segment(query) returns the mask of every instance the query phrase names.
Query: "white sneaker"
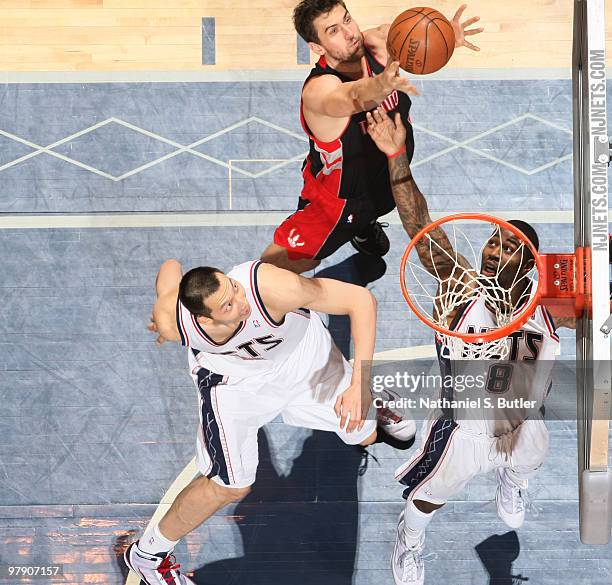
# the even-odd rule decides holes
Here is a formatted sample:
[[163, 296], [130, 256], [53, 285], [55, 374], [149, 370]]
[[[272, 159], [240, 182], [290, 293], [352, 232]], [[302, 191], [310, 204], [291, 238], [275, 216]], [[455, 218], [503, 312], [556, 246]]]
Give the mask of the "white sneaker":
[[388, 435], [394, 439], [401, 442], [407, 442], [414, 438], [416, 431], [416, 426], [415, 422], [412, 418], [400, 415], [387, 408], [377, 408], [377, 418], [378, 426]]
[[405, 542], [404, 534], [403, 511], [399, 518], [396, 541], [391, 562], [394, 580], [396, 585], [423, 585], [424, 581], [424, 564], [423, 559], [424, 535], [418, 544], [412, 547], [408, 547]]
[[132, 543], [125, 552], [124, 556], [126, 564], [131, 570], [135, 572], [146, 585], [195, 585], [194, 581], [179, 572], [180, 565], [176, 563], [176, 559], [173, 554], [169, 553], [164, 556], [152, 555], [144, 552], [139, 549], [136, 543]]
[[525, 516], [525, 495], [528, 485], [528, 480], [522, 480], [519, 484], [511, 479], [504, 468], [497, 468], [497, 477], [498, 485], [496, 493], [496, 498], [497, 512], [500, 519], [510, 528], [517, 529], [523, 524]]

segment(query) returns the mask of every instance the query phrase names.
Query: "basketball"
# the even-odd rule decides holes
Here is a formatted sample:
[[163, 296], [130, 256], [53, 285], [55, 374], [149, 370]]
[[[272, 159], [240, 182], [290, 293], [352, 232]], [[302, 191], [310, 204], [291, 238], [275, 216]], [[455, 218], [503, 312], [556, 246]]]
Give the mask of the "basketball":
[[406, 10], [396, 17], [391, 26], [388, 34], [387, 47], [392, 60], [399, 61], [401, 69], [414, 74], [428, 74], [439, 70], [449, 61], [453, 53], [455, 45], [455, 38], [452, 26], [448, 19], [438, 11], [432, 8], [421, 7]]

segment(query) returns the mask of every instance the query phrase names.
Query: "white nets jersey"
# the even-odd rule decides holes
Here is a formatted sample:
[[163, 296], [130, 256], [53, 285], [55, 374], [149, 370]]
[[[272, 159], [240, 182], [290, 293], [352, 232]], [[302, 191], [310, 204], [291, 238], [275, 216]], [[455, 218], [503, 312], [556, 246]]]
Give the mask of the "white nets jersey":
[[[559, 343], [552, 317], [544, 306], [539, 305], [530, 318], [520, 329], [509, 335], [510, 350], [507, 360], [450, 360], [447, 349], [436, 340], [438, 357], [443, 378], [451, 376], [453, 383], [444, 389], [442, 395], [450, 400], [458, 401], [459, 406], [451, 409], [453, 417], [464, 431], [491, 436], [500, 436], [513, 430], [526, 419], [537, 414], [552, 385], [552, 370]], [[457, 332], [471, 333], [484, 332], [496, 327], [494, 314], [486, 307], [484, 295], [469, 303], [455, 318], [451, 328]], [[472, 389], [466, 387], [473, 382], [468, 376], [476, 378]], [[466, 405], [465, 399], [477, 400], [477, 404], [471, 402]]]
[[307, 309], [299, 309], [285, 315], [281, 322], [275, 322], [269, 314], [260, 296], [257, 282], [258, 272], [261, 262], [257, 261], [249, 261], [233, 268], [227, 276], [239, 282], [243, 286], [251, 311], [249, 318], [241, 323], [230, 337], [223, 343], [217, 343], [208, 335], [190, 312], [178, 300], [176, 313], [177, 323], [183, 345], [198, 351], [198, 363], [210, 371], [224, 376], [247, 377], [269, 372], [286, 361], [303, 339], [310, 324], [311, 314]]

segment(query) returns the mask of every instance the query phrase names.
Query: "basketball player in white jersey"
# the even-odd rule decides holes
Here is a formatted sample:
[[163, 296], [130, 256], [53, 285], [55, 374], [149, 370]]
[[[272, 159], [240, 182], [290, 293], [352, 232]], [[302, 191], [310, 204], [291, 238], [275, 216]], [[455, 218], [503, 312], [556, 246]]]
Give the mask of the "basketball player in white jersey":
[[[474, 416], [474, 412], [464, 417], [455, 411], [452, 416], [432, 416], [423, 427], [421, 450], [406, 464], [397, 470], [397, 479], [407, 487], [404, 491], [406, 505], [400, 517], [392, 562], [393, 575], [396, 585], [421, 585], [424, 581], [423, 550], [425, 530], [434, 513], [478, 474], [496, 470], [498, 483], [496, 498], [498, 515], [511, 529], [522, 526], [525, 513], [524, 493], [529, 479], [542, 465], [548, 448], [548, 433], [538, 407], [521, 414], [514, 410], [495, 415], [496, 420], [480, 411], [481, 416]], [[367, 114], [368, 131], [379, 148], [387, 155], [394, 198], [403, 225], [411, 239], [431, 221], [426, 201], [413, 179], [405, 152], [405, 130], [399, 116], [393, 122], [382, 108]], [[513, 368], [512, 362], [538, 364], [533, 376], [508, 378], [502, 391], [517, 394], [525, 390], [540, 406], [550, 388], [552, 363], [556, 354], [559, 341], [552, 318], [545, 307], [538, 306], [531, 318], [518, 330], [509, 336], [511, 345], [508, 359], [490, 368]], [[515, 307], [529, 298], [533, 281], [525, 277], [535, 264], [531, 253], [516, 253], [522, 243], [510, 230], [502, 229], [490, 237], [484, 248], [479, 273], [486, 278], [492, 278], [511, 295], [511, 305]], [[456, 273], [457, 266], [473, 271], [466, 259], [454, 251], [449, 239], [441, 227], [428, 232], [437, 246], [432, 246], [423, 238], [416, 248], [424, 268], [441, 280]], [[497, 327], [493, 314], [483, 295], [451, 312], [446, 323], [452, 330], [470, 333]], [[443, 375], [449, 373], [451, 363], [447, 350], [437, 341], [438, 356]], [[521, 221], [512, 221], [526, 235], [537, 250], [538, 236], [530, 225]], [[557, 319], [557, 326], [575, 327], [574, 319]], [[470, 367], [470, 363], [452, 361], [453, 375], [457, 374], [455, 365]]]
[[[197, 439], [197, 463], [201, 476], [192, 481], [178, 496], [162, 520], [148, 529], [125, 553], [126, 562], [147, 585], [186, 585], [193, 582], [179, 572], [172, 551], [177, 542], [221, 508], [246, 496], [255, 480], [258, 458], [257, 432], [262, 426], [280, 415], [286, 424], [335, 432], [347, 444], [369, 445], [377, 440], [377, 420], [370, 406], [369, 372], [364, 371], [362, 384], [362, 364], [372, 361], [375, 341], [376, 301], [366, 288], [330, 279], [305, 278], [272, 265], [254, 261], [243, 263], [226, 274], [215, 268], [198, 267], [182, 275], [181, 264], [171, 259], [162, 265], [156, 284], [158, 299], [154, 307], [150, 330], [158, 334], [157, 342], [177, 341], [188, 347], [190, 373], [199, 391], [201, 423]], [[354, 346], [354, 369], [343, 357], [316, 312], [349, 315]], [[389, 411], [378, 411], [378, 426], [397, 441], [408, 441], [415, 435], [414, 421], [401, 419]]]

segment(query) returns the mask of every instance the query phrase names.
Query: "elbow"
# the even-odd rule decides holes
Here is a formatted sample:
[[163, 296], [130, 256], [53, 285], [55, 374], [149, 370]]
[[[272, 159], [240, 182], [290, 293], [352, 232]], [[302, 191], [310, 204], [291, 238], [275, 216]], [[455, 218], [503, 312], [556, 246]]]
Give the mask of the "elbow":
[[174, 259], [168, 259], [164, 261], [160, 267], [160, 270], [166, 268], [177, 268], [181, 269], [182, 267], [181, 263], [178, 260]]

